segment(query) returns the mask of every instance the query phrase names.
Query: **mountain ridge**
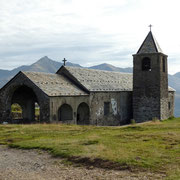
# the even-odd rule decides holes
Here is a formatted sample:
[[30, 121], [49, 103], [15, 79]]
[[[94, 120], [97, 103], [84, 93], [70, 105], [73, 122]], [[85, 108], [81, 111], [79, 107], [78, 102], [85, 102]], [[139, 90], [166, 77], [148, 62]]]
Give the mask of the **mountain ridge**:
[[[55, 73], [63, 64], [63, 63], [53, 60], [46, 56], [44, 56], [34, 63], [30, 65], [26, 65], [18, 67], [12, 70], [6, 70], [0, 69], [0, 88], [1, 88], [16, 74], [20, 71], [29, 71], [40, 72]], [[84, 68], [95, 69], [110, 71], [121, 72], [127, 73], [131, 73], [133, 72], [133, 68], [132, 67], [124, 68], [117, 67], [110, 64], [105, 63], [94, 66], [89, 67], [85, 67], [78, 65], [80, 64], [75, 64], [67, 61], [66, 66], [71, 66]], [[175, 110], [175, 114], [176, 116], [180, 116], [180, 111], [179, 113], [180, 105], [180, 72], [177, 73], [173, 75], [168, 75], [169, 81], [169, 86], [170, 86], [176, 90], [175, 105], [176, 106]]]

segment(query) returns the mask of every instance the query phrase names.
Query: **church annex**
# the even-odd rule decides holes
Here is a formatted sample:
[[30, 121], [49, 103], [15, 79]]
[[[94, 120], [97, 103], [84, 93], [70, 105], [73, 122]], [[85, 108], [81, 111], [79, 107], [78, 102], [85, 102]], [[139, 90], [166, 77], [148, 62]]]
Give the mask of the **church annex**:
[[136, 54], [133, 55], [133, 74], [96, 70], [81, 68], [63, 66], [54, 74], [35, 72], [20, 72], [11, 79], [0, 91], [0, 122], [6, 121], [9, 122], [13, 122], [11, 114], [11, 106], [13, 103], [17, 103], [22, 107], [23, 115], [23, 122], [30, 123], [35, 121], [35, 103], [38, 103], [40, 108], [40, 122], [49, 122], [88, 125], [120, 125], [129, 123], [131, 119], [135, 119], [136, 122], [143, 122], [157, 118], [162, 120], [170, 117], [174, 115], [174, 98], [175, 90], [169, 87], [168, 86], [168, 75], [167, 56], [162, 51], [151, 31], [150, 31]]

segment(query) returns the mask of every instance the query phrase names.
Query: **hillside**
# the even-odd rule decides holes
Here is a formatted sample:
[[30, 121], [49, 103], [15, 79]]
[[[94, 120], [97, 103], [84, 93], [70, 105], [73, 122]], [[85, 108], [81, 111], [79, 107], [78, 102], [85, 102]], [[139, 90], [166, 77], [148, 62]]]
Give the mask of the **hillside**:
[[[63, 63], [55, 61], [46, 56], [44, 57], [43, 57], [36, 62], [31, 65], [27, 66], [21, 66], [10, 71], [8, 70], [0, 70], [0, 88], [6, 83], [16, 74], [20, 71], [27, 71], [42, 72], [55, 73], [63, 64]], [[180, 110], [179, 112], [180, 106], [180, 72], [173, 75], [169, 75], [169, 86], [170, 86], [176, 90], [175, 103], [175, 115], [176, 117], [180, 117]], [[103, 64], [98, 65], [94, 66], [88, 68], [93, 69], [95, 69], [120, 72], [125, 72], [132, 73], [132, 69], [131, 67], [127, 68], [122, 68], [116, 67], [112, 65], [105, 63]], [[78, 64], [72, 64], [74, 63], [67, 62], [66, 65], [68, 66], [83, 67]]]

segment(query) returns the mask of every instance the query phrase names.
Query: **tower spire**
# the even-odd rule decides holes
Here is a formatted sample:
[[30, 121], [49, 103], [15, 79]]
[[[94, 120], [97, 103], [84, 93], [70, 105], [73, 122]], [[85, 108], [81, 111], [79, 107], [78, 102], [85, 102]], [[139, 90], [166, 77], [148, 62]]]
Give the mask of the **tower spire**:
[[150, 53], [163, 53], [163, 52], [154, 36], [153, 35], [151, 31], [151, 29], [152, 25], [149, 25], [150, 29], [150, 31], [146, 37], [144, 41], [140, 47], [137, 53], [137, 54]]

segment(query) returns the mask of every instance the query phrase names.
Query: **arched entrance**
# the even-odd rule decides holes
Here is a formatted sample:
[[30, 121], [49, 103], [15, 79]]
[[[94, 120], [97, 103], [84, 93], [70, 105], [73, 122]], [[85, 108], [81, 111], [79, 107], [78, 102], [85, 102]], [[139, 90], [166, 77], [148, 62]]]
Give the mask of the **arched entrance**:
[[63, 121], [63, 122], [71, 120], [73, 120], [73, 111], [71, 106], [67, 104], [63, 104], [59, 109], [58, 112], [59, 116], [58, 114], [59, 118], [59, 121]]
[[[18, 87], [14, 92], [12, 96], [11, 102], [11, 106], [13, 104], [19, 104], [21, 106], [22, 110], [22, 121], [18, 122], [12, 118], [12, 123], [28, 123], [35, 122], [35, 103], [39, 102], [34, 92], [31, 88], [28, 87], [23, 85], [23, 86]], [[12, 108], [11, 110], [11, 116], [12, 114]]]
[[86, 125], [90, 124], [89, 119], [89, 106], [85, 103], [84, 102], [82, 103], [78, 106], [77, 113], [77, 124], [82, 125]]

